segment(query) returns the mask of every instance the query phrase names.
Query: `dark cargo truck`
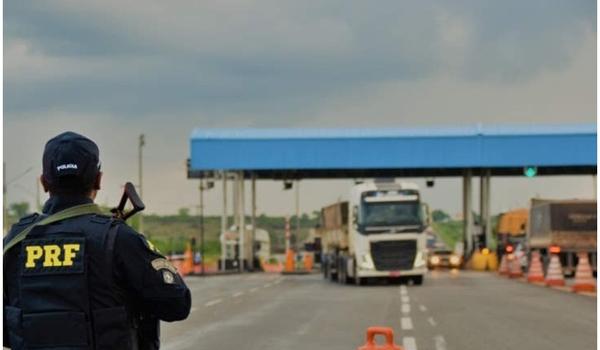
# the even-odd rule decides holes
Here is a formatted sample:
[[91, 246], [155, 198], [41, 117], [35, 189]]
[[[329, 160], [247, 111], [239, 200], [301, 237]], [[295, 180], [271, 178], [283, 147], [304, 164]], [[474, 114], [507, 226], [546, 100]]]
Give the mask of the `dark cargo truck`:
[[573, 275], [578, 261], [576, 253], [587, 252], [595, 274], [596, 268], [597, 244], [597, 206], [595, 200], [554, 200], [532, 199], [531, 203], [527, 236], [529, 249], [540, 250], [545, 264], [547, 264], [551, 253], [558, 253], [565, 275]]

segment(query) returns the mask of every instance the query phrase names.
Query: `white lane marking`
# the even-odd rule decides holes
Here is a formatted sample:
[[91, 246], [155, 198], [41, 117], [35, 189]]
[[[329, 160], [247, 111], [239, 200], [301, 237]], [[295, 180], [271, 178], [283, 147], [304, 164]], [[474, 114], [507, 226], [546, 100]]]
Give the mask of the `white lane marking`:
[[427, 308], [423, 305], [419, 305], [419, 309], [423, 312], [426, 312], [427, 310]]
[[276, 280], [272, 283], [274, 283], [276, 285], [281, 283], [282, 282], [282, 278], [280, 278]]
[[435, 327], [437, 324], [435, 320], [434, 321], [433, 317], [429, 317], [428, 320], [428, 321], [432, 327]]
[[259, 289], [255, 287], [255, 288], [250, 289], [249, 292], [252, 293], [257, 291]]
[[438, 335], [434, 337], [435, 346], [436, 350], [446, 350], [446, 342], [443, 336], [442, 335]]
[[264, 285], [263, 284], [263, 288], [268, 288], [272, 286], [272, 283], [268, 283]]
[[414, 337], [403, 337], [403, 346], [405, 350], [417, 350], [416, 342]]
[[210, 301], [204, 304], [207, 308], [208, 307], [218, 304], [222, 302], [222, 299], [217, 299]]
[[401, 328], [404, 330], [411, 330], [413, 329], [413, 325], [412, 320], [410, 317], [402, 317], [401, 320]]
[[401, 285], [403, 286], [400, 286], [400, 294], [402, 295], [406, 295], [407, 293], [407, 289], [405, 285]]
[[245, 294], [244, 293], [243, 291], [240, 292], [235, 293], [231, 296], [234, 298], [237, 298]]
[[402, 304], [401, 307], [402, 313], [406, 314], [411, 312], [410, 311], [411, 309], [410, 304]]
[[410, 298], [408, 296], [404, 295], [402, 295], [401, 298], [401, 302], [404, 303], [408, 303], [410, 302]]

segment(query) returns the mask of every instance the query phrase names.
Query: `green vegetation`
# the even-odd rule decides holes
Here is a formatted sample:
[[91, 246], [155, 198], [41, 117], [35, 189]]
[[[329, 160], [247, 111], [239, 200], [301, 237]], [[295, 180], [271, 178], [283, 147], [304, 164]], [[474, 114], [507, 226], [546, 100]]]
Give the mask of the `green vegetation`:
[[433, 222], [432, 226], [434, 230], [439, 236], [442, 241], [446, 244], [446, 246], [452, 249], [456, 244], [457, 242], [462, 241], [463, 227], [463, 222], [454, 220], [453, 221], [437, 222]]
[[451, 219], [450, 215], [445, 212], [442, 210], [437, 209], [432, 211], [432, 220], [435, 222], [442, 222], [447, 221]]
[[[200, 249], [200, 217], [192, 214], [185, 208], [181, 208], [176, 215], [144, 215], [144, 232], [146, 236], [163, 254], [182, 253], [191, 240], [195, 239], [196, 249]], [[285, 246], [285, 217], [262, 215], [256, 217], [257, 227], [268, 231], [271, 239], [272, 253], [283, 253]], [[219, 240], [221, 221], [220, 216], [206, 216], [204, 220], [205, 244], [205, 256], [208, 261], [220, 256], [220, 244]], [[298, 240], [302, 241], [308, 237], [309, 230], [318, 224], [318, 211], [311, 214], [302, 214], [299, 221], [300, 231]], [[21, 217], [31, 212], [28, 203], [22, 203], [14, 203], [9, 206], [7, 225], [12, 225]], [[135, 229], [139, 229], [139, 214], [126, 221]], [[296, 230], [296, 218], [292, 215], [290, 222], [292, 233]], [[246, 224], [252, 223], [250, 217], [246, 217]], [[109, 208], [101, 207], [105, 212], [109, 213]], [[229, 220], [230, 226], [234, 221], [230, 215]]]
[[[165, 254], [180, 253], [184, 251], [186, 246], [191, 239], [195, 239], [197, 250], [200, 246], [200, 217], [189, 215], [188, 211], [180, 210], [178, 215], [169, 215], [165, 216], [149, 215], [144, 216], [144, 230], [146, 235], [157, 248]], [[262, 215], [256, 217], [257, 227], [269, 231], [273, 252], [283, 252], [285, 245], [285, 218]], [[204, 220], [205, 244], [205, 254], [207, 261], [220, 256], [220, 244], [219, 240], [221, 220], [220, 216], [206, 216]], [[304, 214], [300, 217], [300, 242], [308, 236], [309, 229], [314, 227], [318, 221], [317, 217]], [[296, 223], [295, 216], [290, 218], [290, 225], [293, 233]], [[250, 217], [246, 217], [247, 225], [251, 222]], [[137, 222], [132, 222], [132, 226], [137, 227]], [[233, 218], [229, 216], [229, 222], [233, 223]]]

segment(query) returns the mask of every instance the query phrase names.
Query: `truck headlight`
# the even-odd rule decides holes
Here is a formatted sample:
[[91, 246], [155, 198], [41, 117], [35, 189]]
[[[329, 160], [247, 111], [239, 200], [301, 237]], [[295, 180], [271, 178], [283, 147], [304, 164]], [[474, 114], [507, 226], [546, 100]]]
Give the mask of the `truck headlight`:
[[366, 254], [364, 254], [360, 257], [359, 266], [362, 269], [370, 270], [374, 270], [375, 268], [374, 263], [370, 254], [368, 253]]
[[422, 252], [418, 252], [415, 259], [414, 266], [416, 268], [422, 267], [426, 265], [426, 261], [425, 254]]
[[436, 266], [434, 265], [438, 265], [440, 264], [440, 260], [439, 256], [431, 256], [430, 259], [430, 264]]
[[449, 261], [452, 266], [456, 266], [460, 265], [460, 260], [459, 256], [455, 255], [452, 255], [449, 260]]

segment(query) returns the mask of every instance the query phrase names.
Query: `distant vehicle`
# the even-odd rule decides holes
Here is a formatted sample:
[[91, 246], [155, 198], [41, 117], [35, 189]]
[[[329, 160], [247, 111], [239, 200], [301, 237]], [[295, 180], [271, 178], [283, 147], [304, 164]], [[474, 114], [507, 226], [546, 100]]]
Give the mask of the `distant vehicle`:
[[497, 240], [497, 256], [500, 258], [509, 251], [512, 253], [517, 246], [521, 245], [523, 251], [527, 238], [526, 236], [527, 232], [527, 227], [529, 214], [529, 210], [523, 208], [509, 211], [501, 214], [499, 218], [496, 230]]
[[543, 256], [545, 264], [548, 263], [550, 254], [554, 253], [559, 255], [563, 269], [564, 275], [573, 275], [577, 266], [577, 252], [587, 252], [594, 272], [596, 271], [597, 246], [597, 205], [595, 200], [554, 200], [532, 199], [531, 203], [527, 236], [528, 249], [538, 249]]
[[322, 209], [320, 232], [322, 251], [322, 266], [324, 277], [343, 283], [353, 282], [358, 285], [363, 284], [367, 278], [385, 278], [406, 276], [411, 278], [415, 284], [422, 284], [427, 268], [426, 236], [424, 232], [429, 222], [428, 209], [421, 203], [418, 186], [410, 183], [388, 181], [365, 182], [352, 187], [349, 202], [339, 202]]
[[428, 260], [428, 269], [447, 268], [460, 268], [462, 265], [462, 257], [451, 250], [446, 248], [437, 248], [429, 251]]

